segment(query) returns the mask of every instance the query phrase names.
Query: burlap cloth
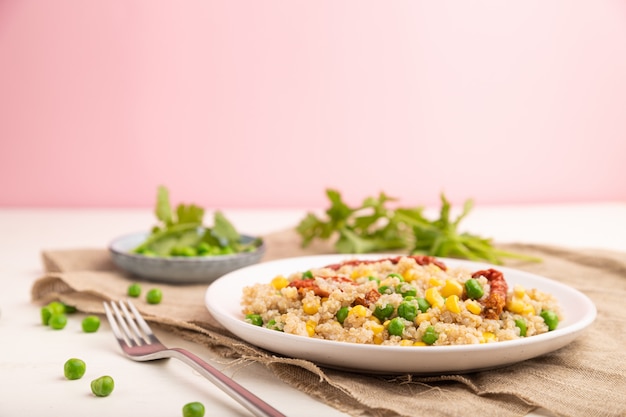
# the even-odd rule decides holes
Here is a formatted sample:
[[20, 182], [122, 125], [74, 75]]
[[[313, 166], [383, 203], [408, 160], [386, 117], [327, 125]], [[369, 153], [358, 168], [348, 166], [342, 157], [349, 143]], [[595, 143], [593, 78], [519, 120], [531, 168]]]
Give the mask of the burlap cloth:
[[[543, 275], [570, 285], [588, 295], [597, 306], [598, 316], [593, 325], [573, 343], [555, 352], [501, 369], [468, 374], [422, 377], [416, 375], [386, 376], [352, 373], [319, 367], [307, 361], [281, 357], [243, 342], [221, 327], [208, 313], [204, 305], [205, 285], [181, 286], [158, 285], [165, 295], [160, 305], [148, 305], [139, 298], [136, 304], [151, 322], [186, 339], [210, 347], [223, 358], [240, 364], [252, 361], [264, 364], [281, 380], [352, 416], [462, 416], [469, 415], [492, 416], [522, 416], [539, 406], [563, 416], [626, 416], [626, 254], [603, 251], [577, 251], [534, 245], [506, 245], [506, 249], [541, 256], [542, 263], [508, 263], [513, 267]], [[46, 273], [32, 286], [32, 300], [40, 304], [57, 298], [87, 313], [103, 313], [102, 301], [123, 298], [131, 279], [114, 267], [105, 249], [89, 250], [43, 251], [43, 260]], [[265, 237], [268, 247], [264, 260], [312, 254], [332, 253], [330, 246], [318, 244], [304, 250], [299, 247], [299, 238], [292, 229]]]

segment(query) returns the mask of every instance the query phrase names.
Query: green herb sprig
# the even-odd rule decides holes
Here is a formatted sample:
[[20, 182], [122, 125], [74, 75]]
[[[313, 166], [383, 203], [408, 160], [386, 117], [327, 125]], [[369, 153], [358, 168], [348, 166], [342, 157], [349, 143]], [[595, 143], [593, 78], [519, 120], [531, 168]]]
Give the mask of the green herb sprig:
[[166, 257], [171, 256], [201, 256], [222, 255], [255, 250], [261, 243], [260, 238], [248, 243], [241, 243], [241, 236], [229, 220], [219, 210], [214, 213], [213, 225], [209, 227], [203, 223], [205, 209], [195, 204], [178, 204], [175, 209], [171, 206], [168, 188], [159, 185], [157, 192], [155, 215], [158, 221], [145, 241], [134, 249], [135, 253], [150, 256]]
[[339, 191], [327, 188], [326, 193], [331, 205], [325, 212], [325, 218], [321, 218], [311, 212], [297, 225], [296, 230], [302, 239], [302, 247], [308, 247], [314, 239], [328, 240], [337, 237], [334, 246], [338, 253], [362, 253], [401, 250], [407, 251], [411, 254], [421, 254], [442, 257], [462, 258], [477, 261], [481, 260], [496, 264], [503, 264], [503, 258], [513, 258], [540, 262], [539, 258], [502, 250], [495, 247], [491, 239], [468, 233], [458, 231], [459, 224], [474, 207], [471, 199], [465, 202], [461, 213], [453, 220], [450, 215], [452, 206], [443, 193], [441, 195], [441, 206], [438, 219], [431, 220], [424, 215], [424, 208], [420, 206], [391, 208], [388, 204], [398, 200], [381, 192], [377, 197], [367, 197], [360, 206], [351, 207], [344, 202]]

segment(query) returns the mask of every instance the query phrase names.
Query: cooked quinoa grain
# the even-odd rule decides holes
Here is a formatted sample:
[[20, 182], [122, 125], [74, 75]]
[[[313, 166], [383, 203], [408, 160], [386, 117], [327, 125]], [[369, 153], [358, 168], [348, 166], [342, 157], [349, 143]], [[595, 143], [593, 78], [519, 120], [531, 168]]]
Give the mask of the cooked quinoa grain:
[[434, 346], [488, 343], [529, 337], [550, 331], [543, 317], [550, 317], [549, 323], [552, 328], [563, 317], [555, 297], [532, 288], [527, 289], [517, 284], [510, 288], [503, 274], [495, 269], [471, 271], [461, 268], [449, 268], [439, 260], [426, 256], [401, 256], [371, 261], [354, 260], [271, 278], [269, 283], [244, 287], [242, 302], [244, 316], [252, 314], [261, 316], [261, 326], [301, 336], [353, 343], [410, 346]]

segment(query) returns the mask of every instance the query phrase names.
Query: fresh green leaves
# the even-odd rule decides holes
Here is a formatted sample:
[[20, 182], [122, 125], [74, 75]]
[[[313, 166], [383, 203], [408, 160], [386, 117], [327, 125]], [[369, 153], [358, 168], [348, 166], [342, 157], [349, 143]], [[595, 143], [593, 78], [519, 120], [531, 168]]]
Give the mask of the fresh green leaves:
[[452, 206], [445, 196], [441, 193], [441, 206], [438, 219], [431, 220], [424, 216], [422, 207], [404, 207], [390, 208], [388, 204], [397, 200], [381, 192], [377, 197], [367, 197], [359, 207], [351, 207], [344, 202], [339, 191], [328, 189], [326, 193], [331, 205], [325, 212], [327, 218], [321, 218], [309, 212], [296, 228], [302, 239], [302, 244], [305, 248], [315, 239], [327, 240], [336, 235], [335, 248], [339, 253], [361, 253], [394, 250], [407, 250], [412, 254], [422, 254], [434, 256], [462, 258], [474, 260], [485, 260], [499, 265], [505, 257], [537, 261], [539, 259], [496, 249], [490, 239], [458, 231], [459, 224], [470, 212], [474, 206], [472, 200], [466, 201], [460, 214], [455, 218], [451, 218]]
[[136, 254], [164, 257], [171, 256], [205, 256], [231, 254], [239, 252], [255, 250], [261, 243], [260, 239], [244, 244], [239, 233], [220, 211], [215, 211], [213, 226], [209, 227], [203, 224], [205, 210], [200, 206], [193, 204], [178, 204], [174, 210], [170, 202], [169, 191], [165, 186], [159, 186], [157, 192], [155, 215], [158, 221], [145, 241], [133, 250]]
[[387, 203], [395, 200], [382, 193], [377, 197], [370, 197], [364, 200], [362, 206], [354, 208], [349, 207], [343, 200], [340, 193], [335, 190], [330, 189], [325, 192], [332, 205], [325, 211], [327, 219], [321, 219], [310, 212], [296, 228], [303, 240], [303, 246], [307, 246], [316, 238], [326, 240], [337, 234], [338, 238], [335, 244], [337, 251], [343, 253], [361, 253], [406, 248], [410, 232], [404, 224], [398, 222], [393, 211], [387, 207]]

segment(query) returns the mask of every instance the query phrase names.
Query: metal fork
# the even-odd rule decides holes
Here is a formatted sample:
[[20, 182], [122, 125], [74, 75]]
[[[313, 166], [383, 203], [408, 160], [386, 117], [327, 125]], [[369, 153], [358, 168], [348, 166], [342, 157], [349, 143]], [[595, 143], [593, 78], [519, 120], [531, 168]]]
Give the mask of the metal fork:
[[168, 348], [160, 342], [136, 308], [130, 301], [118, 301], [119, 307], [115, 302], [111, 302], [111, 309], [107, 302], [103, 303], [107, 318], [116, 337], [125, 355], [129, 358], [136, 361], [148, 361], [174, 357], [189, 365], [212, 382], [257, 417], [285, 417], [284, 415], [215, 368], [187, 350], [179, 348]]

